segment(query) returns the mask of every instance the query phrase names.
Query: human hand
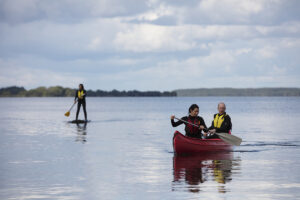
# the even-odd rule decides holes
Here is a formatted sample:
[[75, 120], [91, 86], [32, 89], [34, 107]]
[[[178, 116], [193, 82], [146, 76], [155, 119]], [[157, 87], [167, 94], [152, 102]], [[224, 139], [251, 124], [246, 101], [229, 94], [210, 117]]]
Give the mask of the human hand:
[[208, 132], [215, 134], [213, 133], [216, 133], [216, 129], [213, 129]]
[[173, 120], [175, 119], [175, 115], [171, 115], [170, 119]]
[[201, 130], [205, 129], [206, 128], [202, 125], [200, 125], [199, 128]]

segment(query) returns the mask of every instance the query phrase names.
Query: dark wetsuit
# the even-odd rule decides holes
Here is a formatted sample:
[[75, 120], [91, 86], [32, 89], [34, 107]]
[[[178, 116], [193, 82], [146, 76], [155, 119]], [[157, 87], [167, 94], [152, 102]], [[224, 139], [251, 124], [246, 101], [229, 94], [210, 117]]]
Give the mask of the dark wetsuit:
[[[232, 128], [232, 125], [230, 116], [228, 114], [224, 113], [224, 120], [221, 125], [220, 128], [215, 127], [214, 125], [214, 121], [213, 119], [211, 127], [208, 128], [208, 130], [216, 129], [216, 132], [219, 133], [229, 133]], [[219, 138], [216, 134], [212, 135], [206, 138], [208, 139], [215, 138]], [[217, 114], [215, 114], [214, 117], [215, 120]]]
[[81, 98], [78, 98], [78, 91], [80, 90], [76, 90], [75, 99], [76, 100], [78, 99], [77, 109], [76, 116], [76, 120], [78, 120], [78, 116], [80, 111], [81, 104], [82, 105], [84, 113], [85, 119], [86, 121], [87, 119], [86, 104], [86, 99], [85, 101], [86, 96], [86, 92], [87, 91], [83, 90], [84, 96], [83, 94], [83, 98], [79, 99]]
[[[176, 127], [184, 123], [186, 125], [185, 128], [186, 136], [198, 138], [202, 138], [202, 130], [201, 130], [197, 127], [191, 125], [181, 121], [174, 122], [176, 121], [172, 120], [171, 119], [171, 123], [173, 127]], [[205, 129], [207, 128], [205, 123], [202, 117], [198, 116], [194, 117], [190, 116], [185, 116], [187, 117], [182, 117], [181, 119], [197, 125], [199, 126], [202, 125], [206, 128]]]

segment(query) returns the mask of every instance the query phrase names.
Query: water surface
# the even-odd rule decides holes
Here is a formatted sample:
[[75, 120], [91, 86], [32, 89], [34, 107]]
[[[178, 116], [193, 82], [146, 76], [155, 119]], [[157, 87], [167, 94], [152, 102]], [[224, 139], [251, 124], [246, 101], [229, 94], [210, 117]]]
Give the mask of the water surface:
[[[300, 97], [200, 97], [186, 98], [172, 97], [168, 98], [87, 98], [88, 117], [92, 122], [79, 125], [67, 123], [75, 118], [75, 108], [67, 119], [64, 114], [72, 104], [73, 98], [0, 98], [1, 115], [0, 120], [0, 199], [165, 199], [300, 199], [300, 135], [298, 130], [300, 115]], [[219, 101], [224, 101], [227, 105], [227, 111], [233, 122], [233, 134], [243, 138], [244, 142], [232, 152], [217, 153], [183, 157], [174, 156], [172, 146], [172, 138], [175, 130], [183, 131], [185, 127], [171, 128], [169, 117], [172, 113], [179, 117], [186, 115], [189, 104], [196, 103], [200, 106], [200, 114], [209, 126], [216, 111], [216, 106]], [[83, 112], [79, 117], [83, 119]]]

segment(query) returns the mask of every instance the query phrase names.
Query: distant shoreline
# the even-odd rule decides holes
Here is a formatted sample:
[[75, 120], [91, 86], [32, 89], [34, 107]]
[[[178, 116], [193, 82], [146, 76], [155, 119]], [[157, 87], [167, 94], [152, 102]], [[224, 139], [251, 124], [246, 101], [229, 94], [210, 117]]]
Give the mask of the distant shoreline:
[[[226, 97], [286, 97], [293, 96], [297, 97], [300, 96], [300, 88], [200, 88], [198, 89], [180, 89], [172, 91], [166, 91], [162, 92], [158, 91], [140, 91], [136, 90], [122, 91], [114, 90], [110, 91], [98, 90], [87, 90], [87, 95], [90, 97], [215, 97], [221, 96]], [[10, 87], [0, 88], [0, 97], [74, 97], [76, 89], [72, 88], [65, 88], [60, 86], [46, 87], [40, 87], [33, 89], [27, 90], [23, 87], [12, 86]]]
[[[46, 87], [40, 87], [33, 89], [27, 90], [23, 87], [11, 86], [12, 87], [1, 88], [0, 91], [0, 97], [74, 97], [76, 92], [76, 89], [72, 88], [65, 88], [60, 86]], [[91, 90], [87, 90], [87, 96], [92, 97], [165, 97], [176, 96], [176, 92], [171, 92], [149, 91], [137, 91], [139, 90], [121, 91], [115, 90], [109, 91], [97, 90], [95, 91]]]
[[198, 89], [183, 89], [175, 90], [177, 96], [191, 96], [189, 97], [196, 96], [257, 96], [255, 97], [264, 96], [300, 96], [300, 88], [210, 88], [200, 88]]

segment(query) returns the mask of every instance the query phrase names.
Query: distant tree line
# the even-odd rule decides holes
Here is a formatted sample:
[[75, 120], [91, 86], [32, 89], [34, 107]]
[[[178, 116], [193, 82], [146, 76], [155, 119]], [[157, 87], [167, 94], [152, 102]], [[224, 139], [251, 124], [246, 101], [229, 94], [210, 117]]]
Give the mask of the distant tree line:
[[213, 89], [205, 88], [201, 88], [197, 89], [187, 89], [175, 90], [177, 96], [228, 96], [300, 96], [300, 88], [211, 88]]
[[[1, 88], [0, 91], [0, 97], [72, 97], [75, 95], [76, 89], [69, 88], [65, 88], [60, 86], [48, 87], [40, 87], [33, 89], [27, 90], [23, 87], [12, 86], [12, 87]], [[87, 95], [91, 97], [157, 97], [172, 96], [176, 96], [176, 92], [171, 92], [149, 91], [139, 91], [135, 90], [129, 91], [121, 91], [115, 90], [109, 91], [97, 90], [95, 91], [91, 90], [87, 90]]]
[[[177, 90], [169, 92], [151, 91], [136, 91], [138, 90], [124, 91], [113, 90], [111, 91], [97, 90], [95, 91], [91, 90], [87, 90], [87, 95], [91, 97], [158, 97], [181, 96], [181, 97], [188, 96], [192, 97], [193, 96], [300, 96], [300, 88], [214, 88], [210, 89], [206, 88], [201, 88], [199, 89], [185, 89]], [[11, 86], [13, 87], [0, 88], [0, 97], [72, 97], [75, 95], [76, 89], [69, 88], [65, 88], [60, 86], [48, 87], [40, 87], [33, 89], [27, 90], [23, 87]]]

